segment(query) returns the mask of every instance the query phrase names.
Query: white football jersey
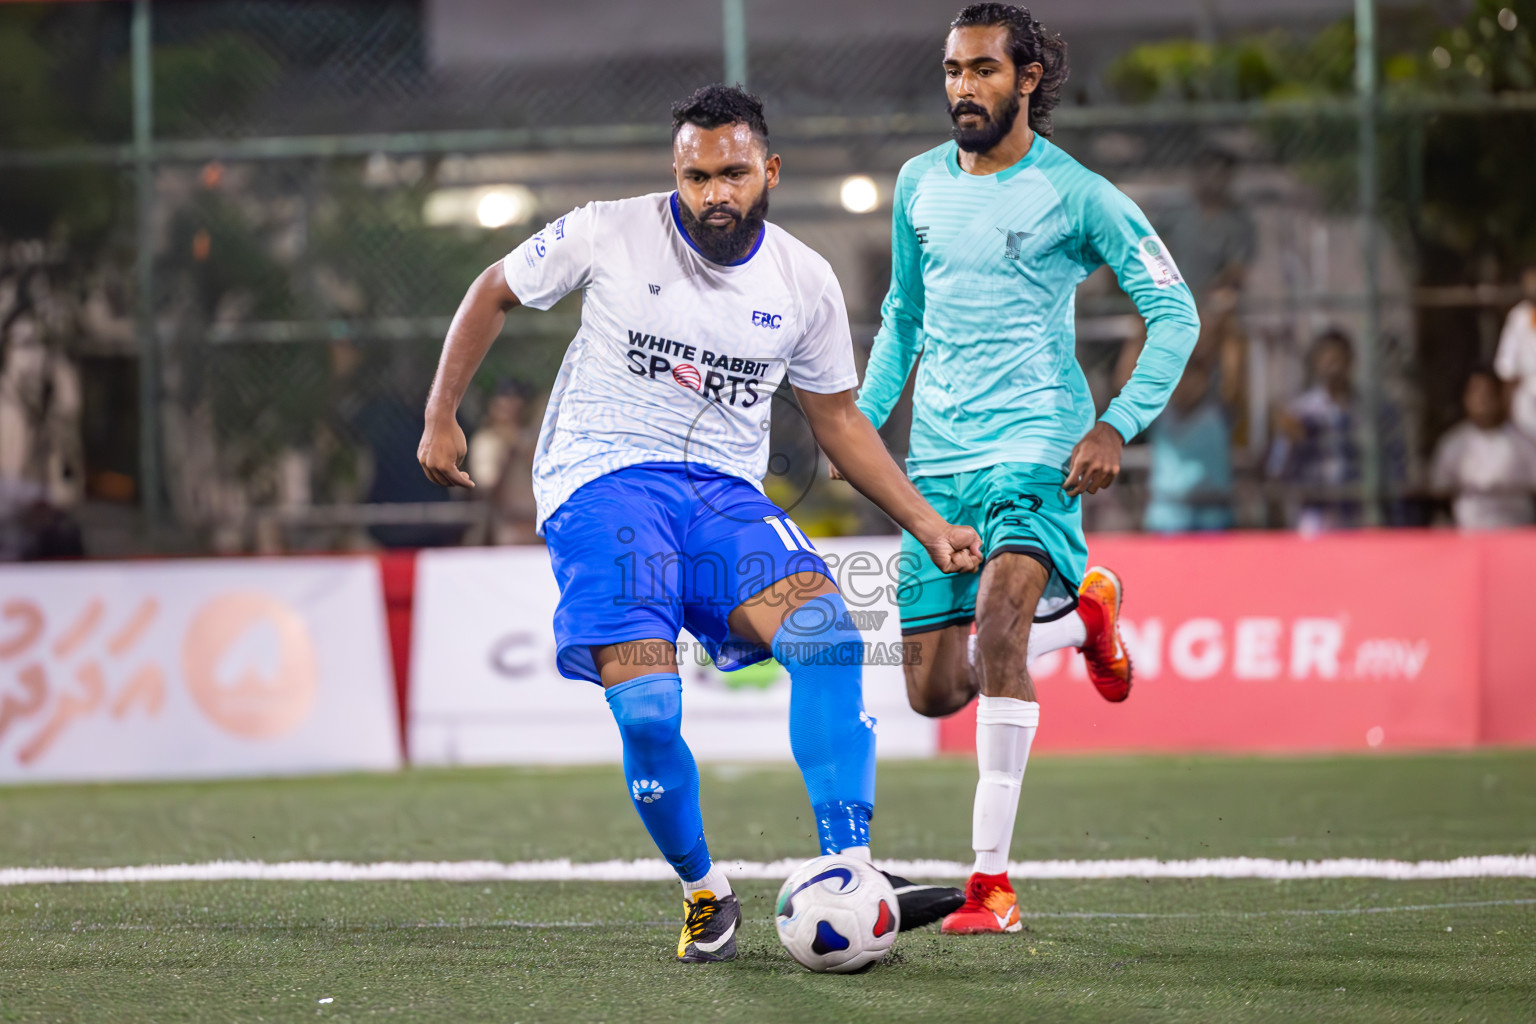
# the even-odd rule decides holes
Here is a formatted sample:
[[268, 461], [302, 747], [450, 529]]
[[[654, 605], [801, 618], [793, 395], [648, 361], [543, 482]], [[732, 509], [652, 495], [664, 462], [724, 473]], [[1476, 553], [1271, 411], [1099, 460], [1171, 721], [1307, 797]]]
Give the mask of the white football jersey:
[[682, 228], [673, 192], [578, 207], [527, 239], [502, 261], [507, 282], [522, 305], [544, 310], [575, 289], [583, 290], [581, 328], [563, 358], [542, 424], [533, 470], [540, 533], [545, 520], [582, 484], [627, 466], [650, 462], [689, 462], [742, 478], [758, 487], [767, 469], [771, 396], [786, 374], [794, 387], [821, 394], [855, 389], [857, 381], [844, 298], [827, 260], [778, 227], [767, 223], [753, 251], [733, 265], [715, 264], [700, 254]]

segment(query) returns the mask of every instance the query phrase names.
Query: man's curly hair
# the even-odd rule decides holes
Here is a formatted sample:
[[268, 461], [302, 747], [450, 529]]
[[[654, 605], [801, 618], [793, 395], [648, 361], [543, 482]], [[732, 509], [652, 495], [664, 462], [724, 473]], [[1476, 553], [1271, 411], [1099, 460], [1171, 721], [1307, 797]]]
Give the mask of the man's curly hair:
[[686, 123], [708, 130], [734, 124], [746, 124], [766, 149], [769, 139], [768, 127], [764, 118], [762, 102], [759, 98], [739, 87], [716, 83], [699, 88], [685, 99], [672, 104], [672, 135], [674, 139]]
[[973, 3], [960, 11], [950, 28], [1004, 26], [1008, 31], [1010, 56], [1019, 72], [1029, 64], [1038, 63], [1044, 68], [1041, 80], [1029, 98], [1028, 115], [1030, 127], [1039, 134], [1049, 137], [1053, 129], [1051, 113], [1059, 104], [1062, 90], [1070, 71], [1066, 44], [1060, 36], [1047, 30], [1026, 8], [1004, 3]]

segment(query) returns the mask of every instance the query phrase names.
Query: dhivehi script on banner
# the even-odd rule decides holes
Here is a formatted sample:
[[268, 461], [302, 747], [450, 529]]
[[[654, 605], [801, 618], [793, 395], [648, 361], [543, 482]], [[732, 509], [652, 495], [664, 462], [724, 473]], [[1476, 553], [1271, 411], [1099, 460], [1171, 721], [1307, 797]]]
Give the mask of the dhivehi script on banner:
[[[409, 749], [416, 764], [606, 762], [620, 759], [620, 739], [599, 686], [564, 678], [556, 670], [552, 618], [559, 595], [544, 548], [429, 550], [418, 559], [412, 652]], [[901, 636], [895, 604], [898, 537], [820, 539], [814, 543], [836, 576], [866, 644], [864, 679], [866, 711], [877, 720], [878, 750], [881, 757], [926, 757], [937, 749], [937, 724], [909, 709], [901, 666]], [[710, 761], [791, 759], [787, 727], [790, 677], [771, 661], [726, 674], [714, 668], [701, 646], [685, 633], [680, 640], [684, 735], [697, 758]]]
[[400, 762], [392, 672], [388, 659], [377, 565], [369, 558], [340, 557], [8, 566], [0, 569], [0, 781], [206, 777], [396, 768]]

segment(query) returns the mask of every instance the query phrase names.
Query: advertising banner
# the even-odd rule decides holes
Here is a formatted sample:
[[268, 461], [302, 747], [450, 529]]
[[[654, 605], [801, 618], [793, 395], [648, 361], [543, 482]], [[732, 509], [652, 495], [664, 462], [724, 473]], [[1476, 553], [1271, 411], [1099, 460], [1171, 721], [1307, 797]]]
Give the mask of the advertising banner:
[[[556, 669], [552, 619], [559, 593], [543, 548], [498, 548], [423, 552], [418, 559], [412, 656], [409, 749], [417, 764], [596, 762], [620, 759], [619, 735], [598, 686], [561, 677]], [[900, 633], [894, 606], [896, 537], [821, 539], [814, 543], [838, 579], [853, 617], [865, 635], [866, 661], [864, 676], [866, 710], [876, 719], [880, 756], [928, 756], [937, 748], [937, 723], [915, 714], [908, 708], [900, 660]], [[725, 674], [715, 669], [700, 645], [685, 633], [679, 646], [685, 737], [700, 760], [788, 760], [789, 675], [772, 661]]]
[[1536, 529], [1485, 534], [1477, 539], [1483, 570], [1483, 598], [1480, 617], [1483, 647], [1481, 710], [1481, 741], [1495, 744], [1536, 744], [1536, 662], [1529, 645], [1536, 620], [1536, 597], [1531, 596], [1531, 581], [1536, 578]]
[[368, 557], [19, 566], [0, 567], [0, 782], [232, 776], [398, 767], [400, 756], [377, 565]]
[[[1074, 651], [1045, 656], [1031, 666], [1042, 707], [1036, 750], [1336, 751], [1378, 748], [1463, 747], [1479, 742], [1479, 687], [1482, 656], [1482, 578], [1477, 542], [1450, 534], [1424, 534], [1353, 533], [1306, 539], [1280, 534], [1167, 538], [1105, 536], [1091, 538], [1091, 561], [1113, 567], [1125, 584], [1123, 636], [1135, 666], [1134, 689], [1124, 704], [1109, 704], [1087, 683], [1081, 656]], [[946, 750], [974, 750], [974, 709], [943, 721], [941, 746]]]

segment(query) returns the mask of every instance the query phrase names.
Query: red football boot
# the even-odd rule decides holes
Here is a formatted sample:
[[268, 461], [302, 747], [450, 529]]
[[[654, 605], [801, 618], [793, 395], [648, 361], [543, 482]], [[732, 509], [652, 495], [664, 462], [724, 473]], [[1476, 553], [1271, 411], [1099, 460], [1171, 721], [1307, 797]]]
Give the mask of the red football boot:
[[1110, 570], [1097, 566], [1089, 569], [1080, 587], [1078, 612], [1086, 627], [1087, 639], [1080, 649], [1084, 656], [1090, 680], [1104, 699], [1113, 702], [1122, 702], [1128, 697], [1132, 683], [1132, 664], [1121, 640], [1118, 623], [1122, 594], [1122, 586], [1117, 576]]
[[1011, 933], [1021, 931], [1022, 923], [1015, 893], [1005, 873], [992, 875], [973, 873], [968, 880], [965, 891], [965, 902], [960, 908], [944, 918], [941, 929], [944, 934]]

